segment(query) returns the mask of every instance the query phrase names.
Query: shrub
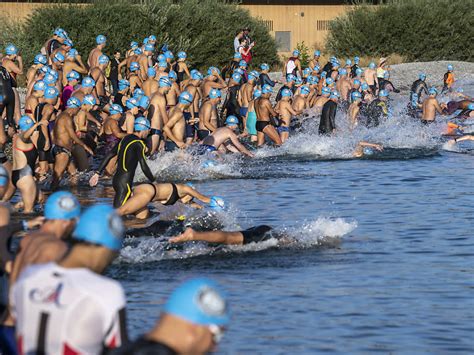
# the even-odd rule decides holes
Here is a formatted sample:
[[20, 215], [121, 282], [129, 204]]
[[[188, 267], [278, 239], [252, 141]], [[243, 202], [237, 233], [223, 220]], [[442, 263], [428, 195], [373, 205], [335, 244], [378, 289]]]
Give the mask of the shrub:
[[231, 59], [233, 54], [233, 40], [238, 29], [246, 25], [252, 28], [252, 36], [257, 44], [254, 50], [254, 62], [267, 62], [271, 64], [278, 62], [275, 42], [266, 29], [259, 21], [251, 17], [248, 11], [240, 8], [235, 4], [220, 0], [184, 0], [177, 3], [171, 0], [152, 0], [137, 5], [128, 1], [97, 1], [89, 5], [53, 5], [37, 9], [27, 20], [22, 29], [23, 36], [29, 40], [29, 47], [25, 52], [27, 60], [31, 60], [50, 36], [54, 28], [61, 27], [67, 31], [80, 53], [85, 57], [95, 44], [95, 37], [99, 34], [104, 34], [107, 38], [106, 53], [111, 54], [114, 49], [125, 50], [129, 48], [130, 40], [141, 41], [150, 34], [155, 34], [159, 43], [167, 43], [172, 51], [177, 52], [183, 50], [187, 52], [192, 65], [199, 68], [209, 65], [224, 65]]
[[444, 59], [473, 61], [474, 47], [468, 33], [474, 26], [474, 9], [471, 1], [459, 0], [388, 0], [383, 5], [371, 6], [364, 3], [360, 3], [344, 15], [331, 22], [326, 44], [327, 50], [338, 55], [383, 56], [389, 54], [396, 53], [405, 57], [409, 60], [421, 61], [426, 60], [440, 60]]
[[301, 65], [303, 69], [307, 67], [311, 58], [308, 47], [305, 43], [304, 41], [302, 42], [297, 43], [296, 49], [300, 52], [300, 56], [299, 56], [301, 64]]

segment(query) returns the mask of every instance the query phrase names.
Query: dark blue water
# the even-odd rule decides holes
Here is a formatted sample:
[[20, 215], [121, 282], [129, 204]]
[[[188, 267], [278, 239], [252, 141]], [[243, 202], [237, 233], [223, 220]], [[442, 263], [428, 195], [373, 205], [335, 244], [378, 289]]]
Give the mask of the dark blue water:
[[[221, 353], [307, 353], [322, 352], [345, 353], [451, 353], [457, 351], [468, 353], [474, 352], [474, 183], [474, 156], [434, 150], [418, 159], [349, 160], [323, 161], [282, 157], [256, 164], [237, 178], [213, 179], [195, 183], [198, 189], [210, 194], [218, 191], [232, 207], [226, 218], [238, 221], [239, 226], [246, 227], [263, 223], [283, 228], [291, 226], [299, 237], [312, 233], [342, 235], [340, 242], [329, 245], [305, 244], [295, 248], [276, 247], [239, 249], [190, 257], [184, 253], [169, 259], [161, 254], [154, 262], [122, 261], [112, 267], [111, 274], [120, 280], [127, 292], [130, 330], [133, 335], [143, 333], [155, 323], [163, 303], [170, 291], [186, 278], [205, 275], [218, 280], [228, 291], [233, 314], [231, 325], [220, 347]], [[154, 256], [152, 240], [133, 249]]]

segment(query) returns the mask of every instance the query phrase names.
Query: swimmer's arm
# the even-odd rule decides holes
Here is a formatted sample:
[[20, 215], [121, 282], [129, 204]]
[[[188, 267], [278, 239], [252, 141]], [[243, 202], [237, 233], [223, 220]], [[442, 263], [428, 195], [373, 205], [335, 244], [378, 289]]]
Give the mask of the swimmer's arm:
[[298, 71], [300, 75], [300, 78], [303, 78], [303, 74], [301, 66], [301, 63], [299, 59], [296, 64], [297, 64]]
[[112, 124], [110, 128], [111, 128], [112, 134], [116, 137], [121, 139], [127, 135], [125, 132], [121, 131], [118, 125], [119, 124]]
[[205, 241], [211, 243], [225, 244], [232, 245], [242, 245], [244, 241], [243, 234], [240, 232], [211, 231], [201, 232], [196, 232], [189, 227], [184, 233], [178, 236], [174, 237], [169, 240], [170, 243], [178, 243], [188, 241]]
[[32, 127], [23, 133], [20, 137], [23, 142], [29, 139], [35, 131], [38, 126], [43, 124], [41, 120], [40, 122], [36, 122]]
[[265, 102], [265, 106], [273, 117], [279, 116], [278, 115], [278, 114], [273, 108], [269, 100]]
[[119, 63], [118, 68], [118, 75], [119, 79], [122, 79], [122, 69], [127, 63], [127, 59], [125, 59]]
[[294, 116], [298, 115], [304, 112], [302, 111], [304, 110], [294, 110], [292, 106], [293, 105], [288, 105], [288, 111]]
[[383, 146], [379, 144], [370, 143], [368, 142], [363, 141], [359, 142], [358, 146], [363, 147], [370, 147], [378, 150], [381, 151], [383, 150]]
[[212, 108], [208, 105], [203, 109], [203, 116], [202, 114], [203, 123], [204, 127], [210, 131], [213, 132], [216, 130], [216, 127], [212, 124], [210, 119], [211, 115]]
[[175, 115], [175, 117], [171, 118], [170, 119], [165, 125], [163, 129], [169, 139], [173, 141], [179, 147], [183, 146], [183, 142], [180, 142], [174, 135], [171, 129], [182, 117], [179, 116], [181, 115]]
[[113, 157], [117, 156], [118, 152], [118, 148], [120, 144], [120, 142], [117, 142], [111, 151], [106, 155], [104, 157], [95, 174], [100, 175], [101, 175], [105, 168]]
[[267, 75], [269, 74], [265, 74], [263, 78], [264, 83], [263, 83], [264, 85], [267, 84], [271, 86], [272, 87], [274, 87], [276, 84], [277, 83], [270, 79], [271, 78]]
[[72, 140], [77, 144], [83, 147], [89, 154], [94, 155], [93, 151], [80, 139], [77, 136], [74, 131], [74, 129], [73, 125], [71, 121], [66, 120], [65, 127], [67, 133], [71, 139]]
[[474, 141], [474, 135], [466, 135], [465, 136], [458, 138], [456, 138], [452, 141], [456, 142], [465, 141], [471, 140]]
[[145, 153], [146, 155], [146, 149], [147, 149], [144, 143], [141, 146], [140, 151], [138, 155], [139, 162], [142, 170], [144, 174], [148, 179], [151, 183], [155, 181], [155, 179], [149, 167], [146, 162]]
[[189, 79], [191, 77], [187, 64], [183, 62], [182, 65], [183, 63], [183, 69]]
[[92, 122], [98, 126], [99, 127], [103, 126], [102, 125], [90, 112], [87, 112], [86, 115], [86, 119], [91, 122]]
[[236, 134], [232, 132], [230, 135], [230, 138], [233, 145], [242, 153], [250, 157], [252, 157], [254, 156], [249, 150], [245, 148], [245, 146], [241, 144]]
[[8, 67], [9, 71], [13, 72], [14, 73], [19, 75], [23, 73], [22, 65], [21, 64], [21, 68], [14, 63], [12, 61]]
[[198, 191], [189, 186], [185, 185], [181, 185], [180, 188], [180, 189], [183, 193], [183, 195], [188, 195], [199, 200], [204, 203], [208, 204], [210, 202], [210, 198], [202, 194]]
[[436, 111], [441, 114], [445, 114], [443, 112], [443, 109], [437, 101], [434, 104]]
[[158, 105], [158, 109], [162, 118], [162, 119], [164, 123], [168, 122], [169, 118], [168, 116], [168, 112], [166, 110], [166, 104], [160, 104], [162, 105]]

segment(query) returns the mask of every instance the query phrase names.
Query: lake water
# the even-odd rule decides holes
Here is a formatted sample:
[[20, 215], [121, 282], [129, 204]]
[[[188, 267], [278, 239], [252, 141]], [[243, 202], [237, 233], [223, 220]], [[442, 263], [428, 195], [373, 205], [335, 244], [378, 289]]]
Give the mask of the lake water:
[[[295, 134], [285, 146], [279, 149], [263, 148], [253, 160], [228, 157], [208, 168], [202, 167], [203, 159], [167, 153], [151, 164], [152, 169], [161, 180], [192, 180], [196, 188], [206, 194], [223, 196], [229, 206], [228, 210], [213, 217], [229, 231], [267, 223], [291, 236], [297, 241], [289, 246], [281, 246], [274, 240], [240, 247], [212, 248], [201, 243], [189, 244], [177, 249], [167, 249], [164, 237], [145, 236], [128, 241], [119, 259], [107, 273], [122, 282], [127, 294], [129, 327], [132, 337], [144, 333], [156, 322], [165, 299], [179, 283], [190, 277], [207, 276], [219, 281], [228, 292], [232, 313], [232, 322], [219, 348], [220, 353], [240, 354], [251, 353], [428, 353], [443, 354], [456, 352], [474, 353], [474, 160], [473, 145], [466, 144], [461, 147], [463, 153], [446, 151], [439, 137], [443, 124], [424, 127], [405, 118], [400, 113], [404, 105], [395, 97], [395, 116], [389, 123], [370, 131], [361, 129], [351, 133], [347, 128], [342, 114], [338, 115], [339, 135], [329, 138], [318, 137], [316, 125], [309, 120], [303, 133]], [[362, 159], [351, 159], [351, 154], [357, 142], [362, 139], [384, 144], [386, 152]], [[189, 217], [196, 212], [177, 206], [164, 211], [161, 219], [183, 214]], [[97, 194], [102, 194], [103, 187], [98, 187]], [[210, 213], [202, 210], [197, 216]]]

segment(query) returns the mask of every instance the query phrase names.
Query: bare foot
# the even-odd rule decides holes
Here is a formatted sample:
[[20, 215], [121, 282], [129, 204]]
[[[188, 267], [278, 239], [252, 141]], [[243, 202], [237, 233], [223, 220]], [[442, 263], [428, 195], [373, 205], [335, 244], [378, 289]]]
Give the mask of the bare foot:
[[191, 228], [187, 228], [183, 233], [175, 237], [169, 239], [169, 242], [172, 243], [180, 243], [188, 241], [192, 241], [194, 236], [194, 230]]

